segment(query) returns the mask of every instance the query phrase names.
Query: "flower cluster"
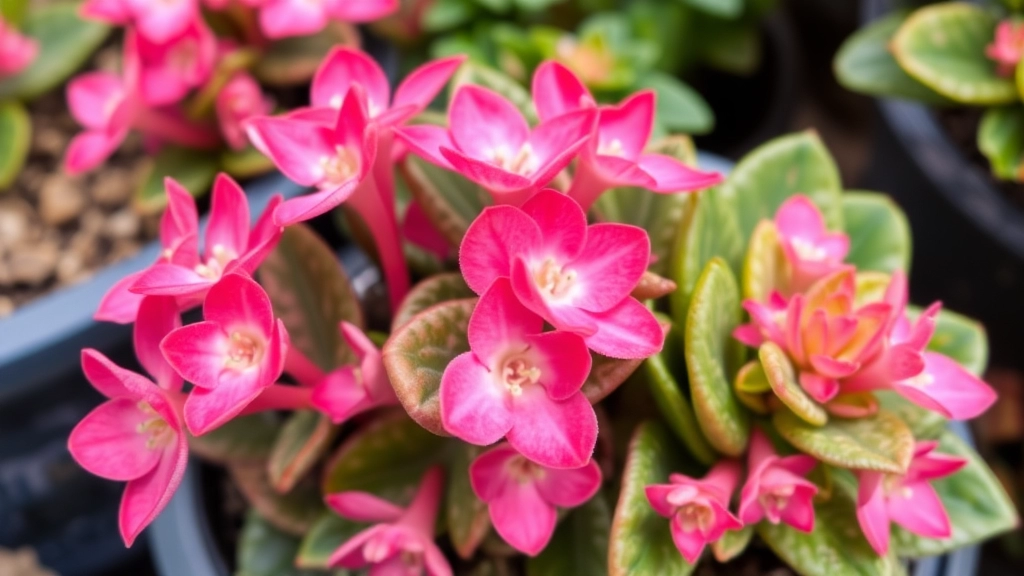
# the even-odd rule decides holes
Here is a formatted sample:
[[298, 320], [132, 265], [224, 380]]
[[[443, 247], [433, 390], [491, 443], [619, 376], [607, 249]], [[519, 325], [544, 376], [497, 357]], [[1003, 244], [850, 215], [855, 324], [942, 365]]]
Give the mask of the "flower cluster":
[[0, 79], [17, 74], [26, 68], [35, 58], [39, 50], [38, 42], [21, 34], [8, 22], [0, 14]]

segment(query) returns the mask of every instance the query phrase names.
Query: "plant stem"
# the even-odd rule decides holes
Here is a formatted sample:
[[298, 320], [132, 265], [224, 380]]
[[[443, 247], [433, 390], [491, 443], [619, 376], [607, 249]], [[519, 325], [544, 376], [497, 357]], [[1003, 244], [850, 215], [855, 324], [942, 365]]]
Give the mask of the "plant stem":
[[311, 388], [317, 385], [325, 376], [324, 371], [294, 346], [289, 346], [286, 354], [284, 371], [290, 375], [302, 386]]
[[608, 189], [608, 185], [591, 163], [581, 158], [577, 165], [573, 180], [567, 194], [578, 202], [585, 212], [589, 211], [594, 202]]
[[[393, 206], [393, 200], [389, 201], [385, 199], [379, 190], [375, 178], [368, 176], [357, 188], [347, 203], [351, 207], [356, 211], [366, 224], [374, 239], [383, 269], [390, 300], [392, 313], [396, 312], [409, 289], [409, 275], [402, 248], [401, 238], [394, 209], [388, 209], [389, 204]], [[378, 150], [378, 154], [384, 154], [390, 157], [390, 150]]]
[[223, 142], [219, 134], [212, 128], [191, 123], [187, 119], [175, 116], [147, 107], [140, 107], [135, 116], [134, 126], [144, 133], [169, 142], [192, 148], [207, 149], [219, 148]]
[[295, 410], [312, 408], [312, 388], [293, 386], [281, 384], [275, 384], [263, 390], [239, 415], [247, 415], [270, 410]]

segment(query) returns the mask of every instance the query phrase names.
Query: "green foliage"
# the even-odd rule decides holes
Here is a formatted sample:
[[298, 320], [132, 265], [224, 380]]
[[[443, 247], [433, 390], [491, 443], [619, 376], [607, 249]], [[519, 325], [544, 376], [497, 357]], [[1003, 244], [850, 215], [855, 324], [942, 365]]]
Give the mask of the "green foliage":
[[294, 565], [306, 569], [327, 569], [330, 556], [339, 546], [364, 529], [368, 529], [369, 525], [348, 520], [339, 516], [331, 510], [323, 512], [303, 538], [294, 557]]
[[987, 159], [993, 174], [1002, 179], [1017, 181], [1024, 179], [1024, 107], [1016, 106], [996, 107], [986, 110], [980, 122], [977, 134], [977, 146]]
[[406, 296], [394, 316], [392, 323], [392, 332], [396, 331], [406, 324], [421, 312], [439, 303], [449, 301], [476, 297], [466, 284], [461, 273], [457, 272], [436, 274], [415, 285]]
[[898, 474], [905, 474], [913, 453], [914, 438], [907, 424], [893, 413], [881, 409], [875, 416], [856, 419], [831, 418], [824, 426], [815, 426], [806, 422], [787, 409], [774, 412], [772, 420], [774, 426], [781, 436], [800, 450], [828, 464], [842, 468], [877, 471]]
[[824, 426], [828, 421], [828, 416], [824, 408], [807, 394], [796, 378], [796, 373], [789, 359], [781, 348], [773, 342], [766, 342], [759, 348], [759, 359], [768, 383], [777, 398], [795, 415], [805, 422], [814, 426]]
[[453, 247], [459, 246], [464, 235], [470, 224], [491, 201], [489, 194], [479, 186], [453, 172], [433, 165], [411, 154], [409, 157], [398, 165], [399, 174], [413, 197], [436, 228], [449, 242]]
[[[234, 576], [316, 576], [324, 573], [296, 568], [294, 562], [300, 543], [298, 538], [279, 530], [259, 516], [258, 512], [250, 510], [246, 517], [240, 534], [236, 556], [237, 570]], [[345, 571], [337, 571], [333, 576], [344, 576]]]
[[979, 322], [949, 310], [942, 310], [937, 318], [935, 331], [928, 345], [929, 350], [941, 353], [952, 358], [976, 376], [980, 376], [984, 373], [988, 360], [988, 339], [984, 328]]
[[28, 156], [32, 131], [31, 120], [27, 112], [21, 104], [15, 101], [0, 102], [0, 192], [14, 183]]
[[305, 84], [312, 78], [324, 57], [335, 46], [341, 44], [353, 45], [358, 43], [354, 28], [345, 23], [331, 22], [322, 30], [316, 34], [305, 36], [294, 36], [274, 41], [258, 60], [252, 70], [253, 74], [264, 84], [275, 86], [296, 86]]
[[586, 503], [570, 511], [559, 524], [551, 540], [543, 551], [537, 556], [527, 561], [526, 576], [558, 576], [573, 575], [608, 576], [608, 561], [609, 533], [611, 526], [611, 511], [602, 494], [598, 493]]
[[135, 209], [145, 214], [158, 214], [166, 208], [165, 177], [173, 178], [195, 197], [200, 197], [207, 194], [219, 169], [218, 157], [207, 150], [199, 150], [169, 145], [162, 148], [153, 159], [147, 159], [140, 186], [137, 188], [133, 202]]
[[842, 207], [845, 230], [850, 240], [850, 249], [846, 261], [857, 266], [858, 271], [875, 271], [889, 273], [899, 270], [908, 273], [910, 264], [912, 239], [908, 222], [904, 213], [894, 201], [886, 195], [872, 192], [847, 192], [842, 195]]
[[191, 451], [206, 460], [220, 464], [245, 463], [260, 463], [268, 458], [281, 426], [274, 415], [269, 413], [261, 413], [232, 419], [223, 425], [201, 436], [189, 438], [189, 446]]
[[329, 448], [338, 431], [338, 427], [333, 425], [329, 417], [316, 411], [304, 410], [296, 412], [289, 417], [277, 437], [269, 456], [268, 467], [269, 482], [279, 492], [288, 492], [314, 467]]
[[463, 443], [454, 450], [448, 470], [445, 503], [445, 514], [449, 536], [458, 555], [465, 559], [471, 558], [491, 527], [488, 505], [477, 497], [470, 483], [469, 468], [474, 459], [484, 452], [485, 448]]

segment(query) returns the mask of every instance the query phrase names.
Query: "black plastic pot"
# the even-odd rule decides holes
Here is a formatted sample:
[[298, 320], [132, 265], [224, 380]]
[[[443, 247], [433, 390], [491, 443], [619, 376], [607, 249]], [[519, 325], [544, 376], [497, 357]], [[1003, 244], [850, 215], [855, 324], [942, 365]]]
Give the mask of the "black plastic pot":
[[[160, 250], [159, 242], [152, 242], [134, 256], [106, 268], [86, 282], [61, 290], [28, 304], [0, 322], [0, 547], [12, 548], [27, 545], [37, 548], [42, 563], [65, 576], [86, 576], [103, 574], [145, 553], [145, 541], [127, 551], [117, 532], [117, 511], [123, 486], [91, 476], [73, 462], [65, 446], [72, 427], [102, 399], [82, 377], [79, 366], [80, 348], [95, 347], [128, 368], [136, 363], [130, 345], [131, 327], [96, 322], [91, 318], [103, 294], [118, 280], [155, 262]], [[303, 190], [280, 175], [271, 175], [245, 186], [253, 215], [260, 215], [273, 193], [295, 196]]]
[[[882, 190], [892, 195], [907, 213], [913, 231], [915, 251], [912, 264], [912, 299], [917, 302], [941, 300], [950, 308], [981, 320], [989, 332], [993, 364], [1024, 368], [1024, 333], [1020, 329], [1020, 322], [1024, 317], [1024, 213], [1010, 202], [992, 183], [986, 166], [972, 162], [961, 153], [947, 135], [930, 108], [913, 102], [878, 99], [879, 119], [871, 163], [864, 179], [865, 187]], [[865, 23], [885, 15], [897, 4], [892, 0], [861, 0], [861, 22]]]

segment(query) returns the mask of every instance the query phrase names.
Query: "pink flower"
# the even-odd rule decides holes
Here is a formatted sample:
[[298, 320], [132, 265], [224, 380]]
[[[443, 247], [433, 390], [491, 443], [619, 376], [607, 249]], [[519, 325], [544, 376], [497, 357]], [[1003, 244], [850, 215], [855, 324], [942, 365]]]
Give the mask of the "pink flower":
[[787, 289], [791, 293], [805, 291], [817, 280], [834, 272], [843, 266], [843, 262], [849, 250], [849, 239], [844, 233], [832, 233], [827, 230], [821, 214], [813, 203], [805, 196], [797, 195], [791, 197], [780, 206], [775, 216], [775, 223], [781, 246], [793, 272]]
[[148, 40], [158, 43], [165, 43], [181, 34], [200, 17], [199, 9], [197, 0], [86, 0], [80, 10], [81, 15], [86, 18], [104, 21], [118, 26], [133, 26]]
[[187, 191], [169, 177], [165, 182], [171, 219], [164, 217], [161, 229], [161, 241], [165, 248], [164, 257], [148, 269], [140, 273], [129, 287], [129, 291], [140, 294], [177, 296], [185, 308], [201, 301], [205, 293], [222, 277], [233, 272], [251, 274], [279, 241], [282, 229], [271, 221], [271, 216], [281, 197], [274, 197], [251, 231], [249, 229], [249, 207], [244, 191], [228, 176], [220, 173], [214, 183], [209, 221], [206, 231], [204, 251], [201, 257], [197, 249], [198, 234], [195, 201]]
[[356, 326], [342, 321], [341, 332], [348, 345], [356, 354], [360, 361], [359, 366], [345, 366], [324, 377], [314, 387], [312, 401], [313, 407], [330, 416], [334, 424], [339, 424], [358, 414], [378, 407], [397, 404], [398, 400], [383, 365], [380, 351]]
[[138, 535], [166, 506], [181, 480], [188, 460], [188, 445], [181, 423], [182, 381], [164, 361], [159, 349], [160, 338], [181, 324], [176, 306], [170, 298], [149, 297], [141, 304], [135, 331], [135, 348], [139, 361], [156, 379], [155, 383], [142, 375], [120, 368], [96, 350], [82, 350], [82, 367], [87, 379], [108, 400], [89, 413], [72, 431], [68, 443], [69, 451], [76, 462], [91, 473], [107, 479], [127, 482], [119, 513], [119, 527], [126, 545], [130, 547]]
[[398, 8], [399, 0], [266, 0], [260, 3], [259, 23], [263, 33], [272, 40], [292, 36], [303, 36], [315, 34], [321, 30], [332, 20], [347, 22], [369, 22], [387, 16]]
[[585, 213], [574, 200], [552, 190], [543, 190], [519, 208], [508, 206], [488, 207], [469, 227], [460, 248], [460, 265], [467, 284], [478, 294], [483, 293], [497, 278], [510, 277], [516, 295], [525, 306], [560, 330], [575, 332], [583, 337], [588, 347], [601, 354], [616, 358], [643, 358], [660, 350], [664, 339], [662, 330], [652, 313], [630, 294], [647, 268], [650, 252], [649, 238], [643, 229], [622, 224], [606, 223], [587, 226]]
[[397, 129], [396, 133], [412, 150], [431, 163], [457, 172], [488, 190], [497, 203], [520, 204], [549, 182], [567, 166], [587, 140], [598, 114], [592, 109], [581, 109], [541, 123], [532, 130], [516, 107], [498, 94], [480, 86], [468, 85], [458, 89], [449, 110], [449, 129], [431, 125], [418, 125]]
[[237, 415], [265, 389], [273, 385], [282, 373], [288, 345], [288, 335], [283, 323], [275, 318], [270, 300], [265, 291], [249, 277], [230, 273], [210, 288], [203, 306], [204, 321], [179, 328], [166, 336], [160, 346], [168, 363], [184, 378], [195, 385], [185, 404], [184, 415], [189, 429], [196, 437], [216, 428]]
[[646, 486], [646, 496], [651, 506], [659, 515], [671, 519], [671, 534], [676, 547], [685, 559], [692, 564], [698, 560], [706, 544], [715, 542], [727, 531], [742, 528], [742, 523], [728, 511], [729, 501], [738, 483], [741, 472], [740, 464], [733, 460], [723, 460], [716, 464], [703, 479], [698, 480], [679, 474], [670, 474], [670, 484]]
[[891, 520], [909, 531], [927, 538], [949, 538], [952, 530], [948, 516], [938, 495], [929, 482], [955, 473], [968, 463], [965, 459], [933, 452], [937, 445], [936, 441], [921, 441], [916, 444], [913, 458], [906, 474], [901, 476], [868, 471], [858, 472], [859, 485], [857, 507], [857, 517], [865, 537], [878, 554], [883, 556], [888, 553], [890, 531], [889, 526]]
[[781, 457], [776, 454], [768, 438], [760, 430], [754, 429], [748, 455], [748, 476], [742, 490], [738, 517], [746, 525], [752, 525], [766, 519], [773, 524], [784, 522], [803, 532], [812, 532], [814, 524], [813, 498], [818, 492], [817, 486], [804, 477], [817, 465], [813, 457], [803, 454]]
[[573, 469], [558, 469], [546, 467], [530, 461], [506, 443], [484, 453], [474, 460], [469, 470], [472, 487], [477, 497], [488, 504], [489, 515], [496, 530], [503, 539], [516, 549], [530, 556], [535, 556], [546, 547], [555, 529], [558, 508], [572, 508], [587, 502], [598, 492], [602, 478], [600, 469], [592, 459], [582, 467]]
[[358, 533], [340, 546], [329, 558], [329, 566], [353, 569], [371, 566], [370, 573], [383, 576], [421, 574], [425, 571], [428, 576], [451, 576], [452, 571], [444, 555], [434, 542], [434, 528], [440, 503], [443, 478], [440, 468], [433, 468], [426, 473], [412, 502], [406, 510], [366, 492], [344, 492], [327, 495], [325, 499], [327, 505], [344, 518], [362, 522], [378, 522], [371, 527]]
[[1024, 23], [1007, 20], [999, 23], [996, 28], [993, 42], [986, 47], [986, 54], [989, 58], [997, 63], [998, 72], [1004, 76], [1012, 76], [1024, 52]]
[[516, 450], [536, 463], [552, 468], [579, 468], [589, 461], [596, 443], [597, 422], [594, 410], [580, 390], [591, 368], [591, 358], [580, 336], [562, 331], [543, 333], [543, 319], [519, 304], [507, 279], [497, 279], [480, 299], [469, 321], [468, 336], [471, 351], [461, 354], [449, 363], [442, 377], [439, 393], [442, 424], [448, 432], [472, 444], [489, 445], [505, 437]]
[[38, 41], [21, 34], [0, 16], [0, 79], [17, 74], [26, 68], [36, 58], [39, 48]]
[[163, 106], [179, 102], [193, 89], [205, 83], [212, 73], [217, 53], [217, 39], [201, 18], [195, 18], [180, 33], [165, 41], [158, 42], [150, 40], [141, 34], [136, 39], [140, 60], [140, 92], [145, 102], [151, 106]]
[[440, 232], [417, 202], [411, 200], [406, 211], [401, 230], [403, 237], [409, 242], [435, 256], [442, 261], [446, 260], [451, 254], [452, 248], [447, 238]]
[[226, 142], [235, 150], [240, 150], [246, 147], [248, 143], [248, 138], [246, 134], [246, 122], [252, 118], [262, 116], [270, 112], [271, 108], [270, 102], [264, 97], [259, 85], [253, 77], [246, 73], [236, 73], [217, 95], [215, 103], [215, 107], [221, 132]]
[[[672, 193], [697, 190], [716, 185], [722, 181], [722, 176], [714, 172], [703, 172], [689, 167], [675, 159], [665, 155], [644, 153], [653, 128], [656, 94], [651, 91], [642, 91], [631, 96], [617, 106], [602, 106], [599, 110], [599, 118], [593, 135], [585, 148], [568, 194], [587, 210], [604, 191], [614, 187], [637, 186], [659, 193]], [[563, 115], [595, 106], [595, 100], [584, 85], [568, 68], [554, 61], [546, 61], [538, 68], [533, 79], [533, 93], [535, 105], [542, 121], [548, 121]]]

